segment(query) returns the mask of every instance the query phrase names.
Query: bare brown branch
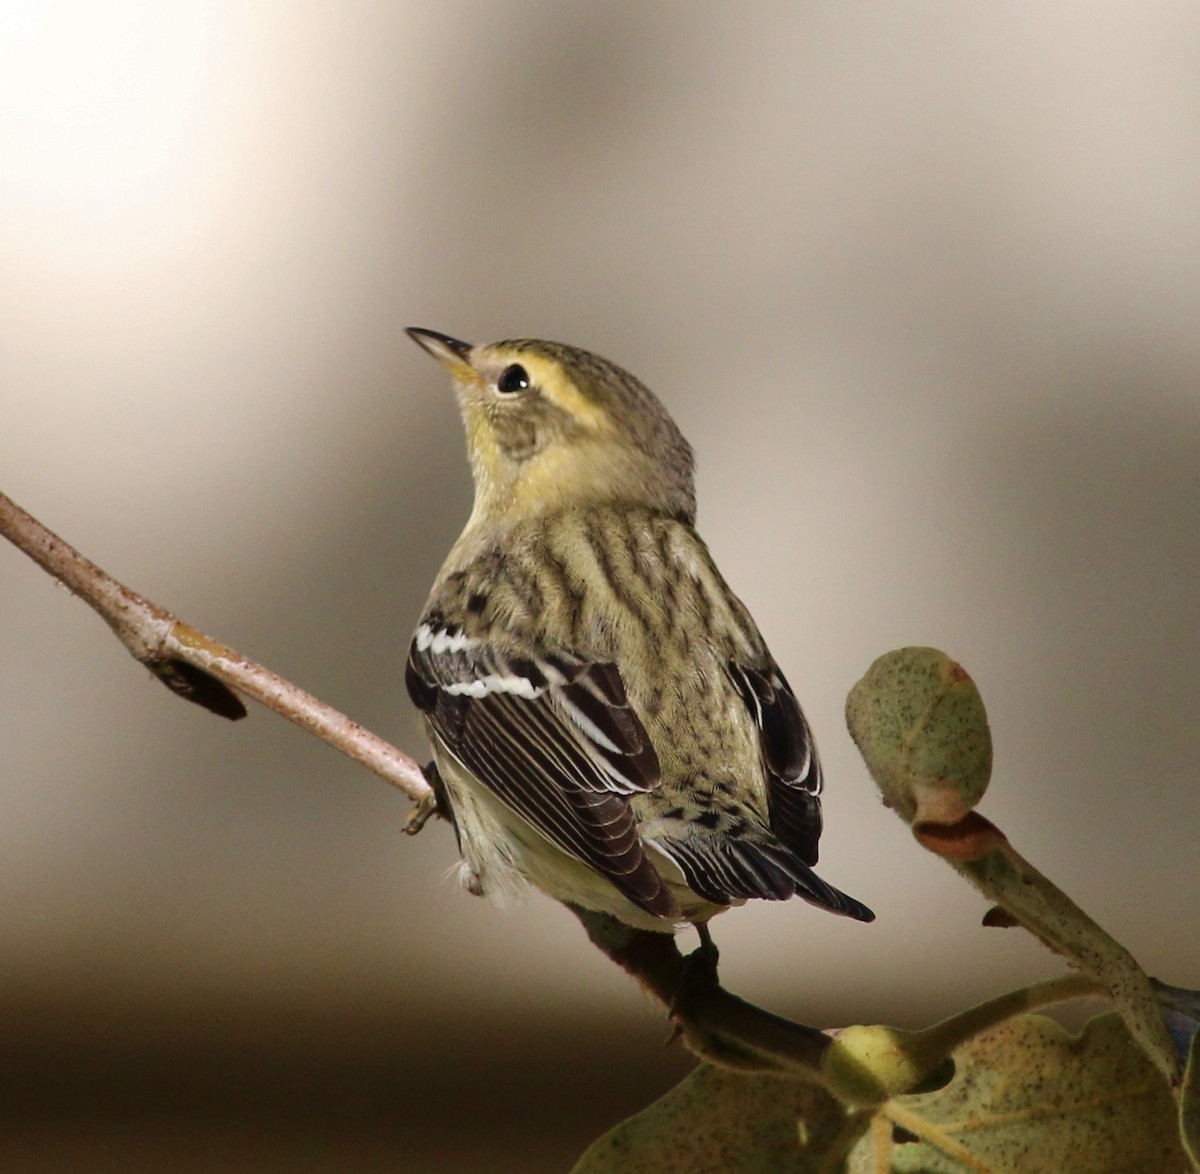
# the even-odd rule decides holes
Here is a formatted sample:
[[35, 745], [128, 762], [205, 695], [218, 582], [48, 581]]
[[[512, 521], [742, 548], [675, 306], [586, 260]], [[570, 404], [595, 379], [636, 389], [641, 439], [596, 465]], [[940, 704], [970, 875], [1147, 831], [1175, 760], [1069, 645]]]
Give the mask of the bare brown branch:
[[[418, 803], [406, 829], [415, 833], [438, 807], [438, 797], [415, 761], [340, 713], [274, 673], [180, 621], [177, 617], [117, 581], [0, 493], [0, 533], [91, 606], [105, 620], [129, 651], [177, 694], [233, 719], [246, 713], [234, 689], [261, 702], [374, 771]], [[737, 998], [717, 983], [715, 951], [710, 947], [684, 957], [673, 936], [634, 929], [606, 915], [573, 908], [593, 943], [611, 960], [639, 981], [665, 1008], [687, 1046], [704, 1060], [730, 1068], [800, 1077], [832, 1088], [826, 1060], [834, 1039], [818, 1029], [786, 1020]], [[998, 1017], [1047, 1001], [1092, 992], [1094, 984], [1078, 975], [1001, 999], [921, 1033], [903, 1033], [923, 1044], [929, 1063], [940, 1059], [954, 1042]]]
[[176, 693], [228, 718], [242, 717], [245, 711], [232, 688], [254, 699], [329, 743], [419, 802], [432, 793], [417, 762], [338, 711], [259, 664], [190, 627], [170, 613], [117, 581], [5, 496], [0, 493], [0, 532], [95, 610], [106, 621], [130, 653]]
[[718, 985], [714, 966], [698, 955], [683, 956], [673, 935], [634, 929], [607, 915], [571, 907], [595, 945], [665, 1007], [690, 1050], [707, 1061], [739, 1070], [785, 1073], [819, 1079], [820, 1059], [833, 1041], [821, 1030], [787, 1020], [746, 1002]]

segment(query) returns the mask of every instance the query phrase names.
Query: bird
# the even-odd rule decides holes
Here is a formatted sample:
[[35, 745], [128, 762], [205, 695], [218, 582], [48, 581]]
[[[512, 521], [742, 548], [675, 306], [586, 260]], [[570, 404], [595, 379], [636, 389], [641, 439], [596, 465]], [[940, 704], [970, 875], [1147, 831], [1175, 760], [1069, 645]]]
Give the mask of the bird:
[[706, 938], [709, 918], [751, 899], [784, 900], [795, 896], [832, 913], [871, 922], [871, 909], [816, 876], [823, 775], [809, 724], [750, 614], [729, 588], [696, 530], [693, 451], [659, 399], [633, 375], [604, 358], [574, 346], [529, 338], [474, 345], [426, 328], [411, 327], [407, 333], [452, 375], [474, 484], [474, 505], [433, 586], [409, 647], [405, 683], [432, 745], [431, 792], [417, 826], [435, 809], [453, 822], [462, 859], [460, 878], [469, 891], [504, 902], [530, 884], [567, 906], [613, 917], [634, 929], [672, 934], [690, 923]]

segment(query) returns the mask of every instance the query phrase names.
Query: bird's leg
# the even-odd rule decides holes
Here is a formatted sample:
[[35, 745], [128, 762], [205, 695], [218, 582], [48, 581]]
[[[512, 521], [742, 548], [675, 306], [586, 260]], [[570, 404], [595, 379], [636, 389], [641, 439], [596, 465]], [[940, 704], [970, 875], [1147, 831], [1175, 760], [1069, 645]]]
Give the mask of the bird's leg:
[[715, 976], [719, 959], [719, 951], [713, 939], [707, 921], [693, 923], [701, 944], [695, 953], [700, 955], [710, 965]]
[[446, 795], [445, 788], [435, 763], [431, 762], [422, 768], [422, 772], [430, 786], [430, 791], [417, 802], [405, 821], [404, 830], [407, 835], [417, 835], [433, 815], [453, 821]]
[[680, 981], [671, 1005], [672, 1015], [685, 1010], [699, 994], [719, 987], [718, 974], [719, 951], [705, 922], [695, 922], [694, 926], [700, 939], [700, 946], [684, 958]]

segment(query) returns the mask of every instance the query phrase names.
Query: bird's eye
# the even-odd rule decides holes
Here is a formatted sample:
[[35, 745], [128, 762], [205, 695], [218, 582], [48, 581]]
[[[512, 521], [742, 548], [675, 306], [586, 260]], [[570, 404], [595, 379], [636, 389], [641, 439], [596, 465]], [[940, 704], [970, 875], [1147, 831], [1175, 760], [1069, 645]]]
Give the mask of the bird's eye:
[[516, 394], [530, 387], [530, 379], [524, 367], [518, 364], [514, 364], [507, 367], [500, 376], [496, 385], [498, 392], [509, 395]]

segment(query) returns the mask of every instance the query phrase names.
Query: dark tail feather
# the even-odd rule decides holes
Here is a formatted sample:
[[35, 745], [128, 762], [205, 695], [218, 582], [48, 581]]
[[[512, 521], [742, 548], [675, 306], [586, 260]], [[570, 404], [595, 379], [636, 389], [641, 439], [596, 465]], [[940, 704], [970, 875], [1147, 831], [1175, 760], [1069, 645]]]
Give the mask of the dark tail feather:
[[868, 907], [824, 881], [794, 853], [783, 847], [746, 839], [665, 837], [656, 839], [655, 844], [679, 866], [689, 887], [700, 896], [714, 904], [725, 905], [734, 900], [751, 898], [781, 900], [796, 896], [831, 912], [865, 922], [873, 921], [875, 915]]

